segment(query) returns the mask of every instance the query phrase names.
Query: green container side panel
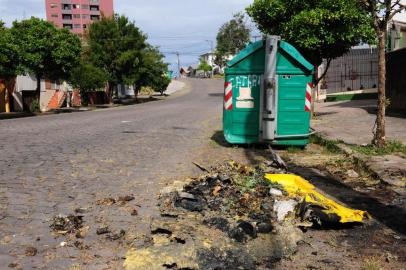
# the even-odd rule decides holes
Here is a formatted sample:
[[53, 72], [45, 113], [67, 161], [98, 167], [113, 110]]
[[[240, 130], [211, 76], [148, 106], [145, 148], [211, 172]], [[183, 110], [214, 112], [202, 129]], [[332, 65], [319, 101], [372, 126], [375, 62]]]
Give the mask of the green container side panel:
[[224, 120], [223, 125], [225, 137], [229, 143], [240, 144], [259, 143], [259, 125], [260, 91], [262, 76], [258, 74], [249, 74], [241, 75], [228, 73], [226, 76], [226, 82], [232, 82], [233, 104], [233, 110], [224, 110]]
[[279, 139], [272, 142], [271, 143], [272, 145], [285, 146], [305, 146], [310, 143], [308, 138], [297, 138], [295, 139]]
[[[278, 82], [279, 87], [278, 92], [278, 102], [277, 125], [277, 136], [296, 135], [304, 135], [309, 133], [310, 127], [310, 113], [305, 111], [305, 105], [306, 87], [307, 83], [311, 82], [311, 76], [299, 75], [278, 75]], [[294, 142], [297, 146], [297, 140], [291, 140], [283, 138], [282, 139], [278, 139], [278, 141], [282, 140], [286, 142]], [[303, 138], [299, 138], [301, 142]]]

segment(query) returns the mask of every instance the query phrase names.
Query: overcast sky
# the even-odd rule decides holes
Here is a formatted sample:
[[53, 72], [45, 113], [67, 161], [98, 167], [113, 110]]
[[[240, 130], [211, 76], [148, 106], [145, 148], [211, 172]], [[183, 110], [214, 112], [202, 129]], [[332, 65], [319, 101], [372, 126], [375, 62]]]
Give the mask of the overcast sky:
[[[150, 42], [154, 45], [160, 46], [161, 50], [167, 55], [167, 61], [172, 67], [176, 67], [176, 56], [169, 53], [177, 51], [181, 52], [181, 66], [187, 66], [198, 62], [198, 55], [210, 51], [211, 44], [208, 40], [215, 42], [215, 36], [220, 26], [231, 18], [234, 13], [244, 10], [254, 0], [138, 0], [114, 0], [115, 13], [124, 14], [134, 21], [139, 28], [144, 32], [148, 34]], [[14, 20], [18, 20], [32, 16], [45, 18], [45, 0], [0, 0], [0, 20], [4, 20], [8, 26]], [[255, 27], [250, 23], [253, 28]]]

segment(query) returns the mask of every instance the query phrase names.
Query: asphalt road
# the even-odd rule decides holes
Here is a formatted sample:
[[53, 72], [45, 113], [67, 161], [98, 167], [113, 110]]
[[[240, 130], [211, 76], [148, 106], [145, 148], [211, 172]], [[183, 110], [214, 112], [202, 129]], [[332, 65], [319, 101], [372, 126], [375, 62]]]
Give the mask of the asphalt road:
[[[44, 116], [0, 121], [0, 269], [11, 267], [27, 269], [115, 269], [120, 267], [126, 250], [147, 240], [146, 229], [155, 214], [156, 194], [169, 181], [193, 172], [192, 160], [201, 146], [208, 143], [204, 133], [212, 127], [205, 125], [209, 119], [219, 119], [222, 107], [222, 80], [190, 80], [183, 91], [165, 100], [138, 105], [88, 112]], [[84, 226], [88, 231], [83, 239], [73, 236], [59, 236], [52, 233], [50, 227], [53, 216], [73, 214], [76, 208], [83, 208]], [[95, 201], [109, 197], [116, 198], [132, 194], [136, 200], [127, 203], [110, 205], [97, 205]], [[126, 236], [118, 240], [107, 240], [105, 235], [95, 235], [96, 228], [107, 226], [113, 233], [124, 229]], [[33, 246], [37, 251], [34, 257], [30, 250]], [[139, 213], [136, 217], [131, 215], [134, 209]], [[75, 247], [74, 242], [80, 243], [81, 248]]]

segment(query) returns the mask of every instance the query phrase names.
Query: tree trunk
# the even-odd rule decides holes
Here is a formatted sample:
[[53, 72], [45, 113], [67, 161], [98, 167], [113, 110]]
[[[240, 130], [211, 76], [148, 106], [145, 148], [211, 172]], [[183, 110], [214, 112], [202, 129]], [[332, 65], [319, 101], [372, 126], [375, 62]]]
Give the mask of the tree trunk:
[[107, 99], [108, 104], [111, 104], [113, 100], [112, 98], [113, 96], [113, 92], [115, 87], [116, 86], [111, 83], [108, 83], [107, 92], [107, 97], [108, 101]]
[[40, 75], [36, 75], [37, 86], [36, 91], [36, 98], [39, 104], [40, 100], [41, 86], [41, 77]]
[[379, 52], [378, 63], [378, 108], [376, 122], [376, 128], [374, 136], [374, 140], [373, 143], [378, 147], [384, 147], [386, 142], [385, 124], [386, 102], [385, 87], [386, 89], [386, 57], [385, 53], [386, 39], [386, 34], [383, 30], [379, 35], [378, 54]]

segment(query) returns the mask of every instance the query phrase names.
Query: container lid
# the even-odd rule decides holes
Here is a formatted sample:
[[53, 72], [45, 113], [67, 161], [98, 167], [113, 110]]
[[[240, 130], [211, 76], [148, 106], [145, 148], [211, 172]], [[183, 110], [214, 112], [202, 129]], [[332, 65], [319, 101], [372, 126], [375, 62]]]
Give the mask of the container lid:
[[[279, 49], [281, 49], [290, 56], [294, 59], [302, 66], [307, 70], [312, 73], [314, 67], [311, 63], [307, 61], [297, 49], [290, 44], [284, 41], [280, 41], [279, 44]], [[262, 40], [250, 44], [231, 60], [227, 63], [227, 67], [231, 68], [246, 58], [253, 54], [259, 50], [263, 49], [265, 43], [266, 42]]]
[[294, 59], [301, 65], [310, 72], [313, 71], [314, 67], [311, 63], [307, 61], [297, 49], [290, 44], [284, 41], [280, 41], [279, 48], [286, 52], [289, 55]]
[[228, 68], [229, 67], [231, 67], [237, 64], [241, 61], [243, 60], [257, 51], [263, 48], [264, 44], [264, 41], [261, 40], [250, 44], [245, 48], [242, 51], [238, 52], [240, 53], [227, 63]]

